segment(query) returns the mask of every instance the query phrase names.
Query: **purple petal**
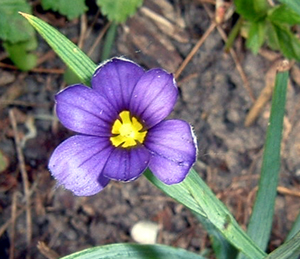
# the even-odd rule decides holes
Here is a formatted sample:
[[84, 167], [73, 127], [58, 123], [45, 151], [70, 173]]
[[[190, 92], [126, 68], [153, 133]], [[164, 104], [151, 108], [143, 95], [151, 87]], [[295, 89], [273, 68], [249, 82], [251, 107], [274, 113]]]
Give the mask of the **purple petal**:
[[151, 156], [148, 150], [145, 147], [141, 146], [140, 147], [134, 148], [129, 149], [117, 148], [112, 152], [103, 170], [103, 174], [104, 176], [113, 180], [124, 181], [131, 181], [135, 179], [140, 176], [147, 167]]
[[108, 183], [110, 180], [102, 175], [102, 170], [108, 158], [112, 151], [112, 148], [109, 142], [106, 138], [82, 135], [78, 135], [69, 138], [60, 144], [54, 151], [49, 162], [49, 168], [53, 177], [57, 180], [59, 185], [64, 185], [66, 189], [71, 190], [75, 195], [82, 196], [87, 196], [95, 194], [102, 190]]
[[118, 115], [111, 107], [104, 97], [94, 90], [83, 85], [75, 85], [67, 88], [60, 92], [56, 96], [56, 111], [59, 119], [65, 127], [76, 132], [84, 134], [100, 136], [110, 136], [111, 126], [113, 121]]
[[166, 184], [173, 184], [181, 182], [185, 178], [194, 162], [196, 161], [197, 150], [194, 136], [191, 127], [187, 122], [179, 120], [165, 120], [149, 130], [146, 140], [144, 144], [150, 151], [152, 155], [149, 165], [150, 169], [156, 177]]
[[144, 123], [147, 128], [150, 128], [158, 123], [168, 116], [174, 107], [177, 97], [178, 91], [173, 75], [168, 73], [161, 69], [152, 69], [147, 72], [141, 77], [133, 91], [130, 106], [130, 111], [135, 115], [139, 117]]
[[144, 73], [144, 70], [140, 66], [133, 62], [129, 60], [118, 58], [114, 58], [103, 64], [97, 69], [92, 79], [92, 88], [104, 95], [114, 108], [119, 112], [129, 109], [129, 103], [132, 93], [133, 89], [140, 78]]

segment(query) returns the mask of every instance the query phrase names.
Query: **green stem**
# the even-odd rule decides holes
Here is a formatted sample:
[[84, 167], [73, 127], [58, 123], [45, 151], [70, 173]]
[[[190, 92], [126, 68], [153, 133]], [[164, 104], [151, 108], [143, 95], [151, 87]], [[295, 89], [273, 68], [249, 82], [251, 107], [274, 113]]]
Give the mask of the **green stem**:
[[242, 26], [244, 21], [242, 17], [240, 17], [230, 32], [227, 40], [225, 44], [225, 52], [229, 52], [230, 48], [232, 48], [234, 40], [235, 40]]
[[103, 61], [111, 57], [110, 56], [110, 55], [113, 44], [114, 43], [117, 30], [117, 24], [116, 22], [112, 22], [108, 30], [106, 35], [104, 44], [102, 52], [101, 60]]

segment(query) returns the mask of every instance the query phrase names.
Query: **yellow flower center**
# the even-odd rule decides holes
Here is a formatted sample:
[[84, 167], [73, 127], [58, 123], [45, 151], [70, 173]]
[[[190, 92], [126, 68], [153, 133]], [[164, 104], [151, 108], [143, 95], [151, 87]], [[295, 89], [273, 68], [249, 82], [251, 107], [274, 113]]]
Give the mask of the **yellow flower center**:
[[143, 143], [146, 135], [148, 131], [141, 131], [143, 128], [142, 124], [134, 117], [131, 117], [129, 111], [122, 111], [119, 115], [120, 119], [122, 120], [116, 119], [113, 125], [111, 133], [115, 136], [110, 137], [110, 140], [115, 147], [122, 145], [124, 148], [136, 146], [139, 143]]

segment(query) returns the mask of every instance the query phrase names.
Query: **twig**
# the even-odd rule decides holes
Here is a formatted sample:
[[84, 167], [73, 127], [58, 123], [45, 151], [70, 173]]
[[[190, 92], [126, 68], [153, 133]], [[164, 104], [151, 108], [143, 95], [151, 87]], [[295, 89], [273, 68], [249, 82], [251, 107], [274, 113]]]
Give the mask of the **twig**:
[[244, 125], [247, 127], [251, 126], [255, 121], [261, 112], [262, 110], [270, 99], [272, 95], [275, 84], [275, 79], [277, 71], [281, 69], [290, 69], [291, 65], [295, 64], [293, 63], [295, 62], [288, 63], [286, 66], [286, 61], [281, 59], [277, 60], [274, 61], [272, 65], [268, 70], [265, 77], [265, 86], [256, 100], [252, 106], [246, 117]]
[[55, 52], [53, 50], [49, 50], [48, 52], [44, 54], [40, 57], [39, 58], [37, 62], [36, 66], [40, 66], [42, 64], [46, 61], [55, 57]]
[[215, 13], [215, 20], [217, 24], [219, 24], [223, 22], [224, 20], [225, 15], [226, 11], [225, 3], [224, 0], [216, 0]]
[[39, 241], [37, 245], [37, 247], [41, 254], [42, 254], [48, 259], [57, 259], [61, 257], [56, 253], [56, 252], [51, 249], [43, 242]]
[[32, 221], [30, 204], [31, 204], [30, 194], [30, 190], [27, 172], [25, 166], [25, 162], [23, 153], [21, 147], [21, 143], [18, 132], [17, 127], [17, 123], [14, 114], [13, 109], [9, 110], [9, 116], [10, 120], [13, 130], [14, 134], [14, 138], [16, 146], [18, 160], [23, 182], [24, 191], [26, 202], [26, 216], [27, 234], [26, 238], [27, 242], [27, 247], [29, 248], [31, 242], [32, 236]]
[[82, 14], [84, 15], [81, 15], [80, 26], [81, 27], [80, 34], [78, 42], [78, 44], [77, 44], [80, 49], [82, 49], [83, 45], [84, 45], [84, 41], [86, 37], [87, 27], [87, 18], [86, 14]]
[[[10, 225], [12, 222], [12, 218], [11, 218], [5, 222], [0, 228], [0, 238], [6, 230]], [[25, 208], [22, 209], [16, 213], [16, 218], [18, 218], [25, 210]]]
[[93, 53], [96, 47], [99, 43], [107, 31], [111, 24], [111, 22], [108, 22], [101, 31], [97, 38], [96, 39], [94, 43], [91, 47], [87, 54], [90, 58]]
[[94, 17], [93, 21], [87, 30], [86, 34], [86, 38], [88, 38], [90, 35], [93, 29], [93, 28], [95, 25], [100, 15], [100, 11], [99, 9]]
[[17, 192], [14, 192], [13, 195], [12, 200], [11, 217], [11, 222], [12, 226], [11, 227], [10, 244], [10, 248], [9, 259], [14, 259], [15, 240], [15, 226], [16, 222], [17, 202]]
[[[64, 73], [64, 69], [54, 69], [38, 68], [34, 68], [29, 71], [31, 72], [41, 73], [56, 74], [62, 74]], [[0, 62], [0, 67], [3, 68], [8, 68], [14, 70], [19, 70], [19, 68], [17, 68], [17, 67], [13, 65], [7, 64]]]
[[298, 197], [300, 197], [300, 192], [298, 191], [291, 190], [287, 188], [282, 186], [278, 186], [277, 189], [277, 191], [281, 194], [293, 196]]
[[206, 39], [215, 28], [216, 27], [216, 23], [214, 22], [212, 22], [209, 27], [206, 31], [198, 41], [196, 45], [195, 45], [191, 51], [182, 63], [175, 73], [175, 79], [179, 79], [178, 78], [187, 65], [191, 60], [201, 46], [204, 42]]
[[[240, 63], [236, 53], [232, 48], [229, 49], [230, 53], [235, 63], [237, 69], [244, 83], [244, 86], [250, 97], [253, 103], [255, 100], [255, 98], [252, 90], [249, 84], [248, 80], [244, 71]], [[217, 29], [222, 38], [226, 43], [227, 40], [227, 36], [223, 29], [219, 26], [217, 26]], [[203, 5], [206, 11], [212, 20], [213, 20], [213, 15], [205, 3]]]

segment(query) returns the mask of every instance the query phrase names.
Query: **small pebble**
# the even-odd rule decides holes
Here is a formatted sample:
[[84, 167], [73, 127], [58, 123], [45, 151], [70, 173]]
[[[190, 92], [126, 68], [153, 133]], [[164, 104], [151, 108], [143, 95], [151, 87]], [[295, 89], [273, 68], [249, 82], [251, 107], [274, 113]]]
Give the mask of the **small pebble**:
[[156, 223], [149, 221], [139, 221], [133, 226], [131, 232], [131, 236], [137, 243], [144, 244], [155, 244], [159, 228], [159, 225]]

